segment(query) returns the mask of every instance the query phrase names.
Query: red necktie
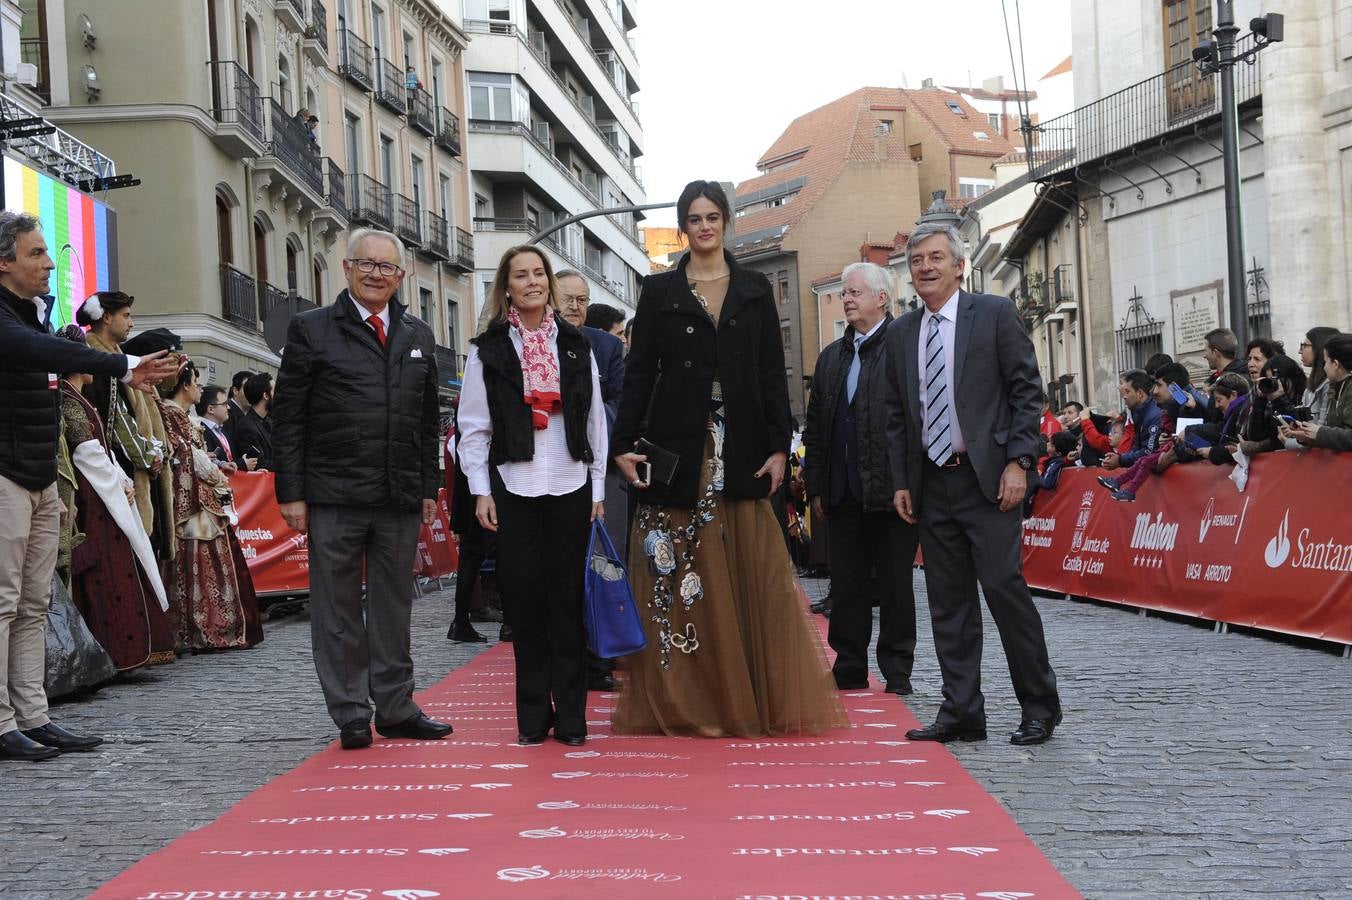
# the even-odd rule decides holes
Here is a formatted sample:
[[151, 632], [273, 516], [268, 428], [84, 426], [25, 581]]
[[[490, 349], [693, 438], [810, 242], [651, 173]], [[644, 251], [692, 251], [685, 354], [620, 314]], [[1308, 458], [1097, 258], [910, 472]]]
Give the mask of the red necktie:
[[367, 320], [374, 330], [378, 340], [383, 348], [386, 344], [387, 339], [384, 325], [379, 315], [372, 314]]

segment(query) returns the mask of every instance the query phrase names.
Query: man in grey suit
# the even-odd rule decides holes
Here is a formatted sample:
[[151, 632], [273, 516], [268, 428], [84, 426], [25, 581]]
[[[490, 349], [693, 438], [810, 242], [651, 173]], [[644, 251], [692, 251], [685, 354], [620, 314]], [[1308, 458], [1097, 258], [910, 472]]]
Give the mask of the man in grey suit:
[[434, 337], [429, 327], [393, 298], [405, 274], [405, 250], [396, 235], [358, 228], [350, 234], [343, 266], [348, 286], [333, 304], [299, 314], [290, 324], [271, 413], [275, 491], [284, 520], [296, 531], [309, 534], [312, 640], [316, 671], [344, 750], [370, 746], [372, 705], [377, 732], [392, 738], [439, 740], [451, 733], [452, 726], [426, 718], [414, 702], [410, 634], [414, 560], [419, 523], [430, 524], [436, 512], [435, 498], [442, 481]]
[[1012, 303], [1006, 298], [961, 291], [964, 262], [962, 237], [954, 227], [927, 223], [912, 232], [908, 246], [910, 274], [925, 307], [900, 318], [888, 333], [887, 398], [895, 510], [906, 522], [918, 522], [935, 645], [942, 673], [944, 699], [933, 725], [907, 732], [908, 740], [973, 741], [986, 739], [984, 700], [981, 689], [982, 626], [978, 582], [998, 629], [1022, 715], [1010, 742], [1021, 745], [1044, 743], [1061, 720], [1061, 708], [1040, 618], [1021, 571], [1021, 507], [1034, 466], [1043, 396], [1035, 353]]

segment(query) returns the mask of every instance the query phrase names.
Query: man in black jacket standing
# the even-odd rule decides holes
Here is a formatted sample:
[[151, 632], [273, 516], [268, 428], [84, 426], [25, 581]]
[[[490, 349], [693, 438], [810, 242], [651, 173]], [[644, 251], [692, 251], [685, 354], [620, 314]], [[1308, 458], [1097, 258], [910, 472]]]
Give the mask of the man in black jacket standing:
[[[312, 638], [316, 671], [344, 750], [370, 746], [372, 705], [378, 732], [389, 738], [439, 739], [451, 734], [452, 726], [428, 719], [414, 703], [410, 634], [414, 558], [419, 525], [433, 522], [441, 478], [435, 342], [431, 329], [393, 298], [405, 274], [405, 250], [396, 235], [359, 228], [349, 235], [343, 267], [348, 286], [331, 305], [302, 313], [291, 322], [278, 376], [272, 434], [277, 499], [288, 526], [309, 536]], [[366, 579], [366, 603], [362, 597], [363, 565]]]
[[872, 263], [859, 262], [844, 269], [842, 303], [848, 327], [841, 338], [824, 348], [817, 361], [804, 429], [806, 489], [816, 520], [828, 519], [833, 603], [827, 639], [837, 656], [832, 671], [839, 689], [868, 688], [868, 647], [871, 637], [874, 574], [880, 603], [880, 624], [876, 655], [887, 691], [900, 695], [910, 694], [916, 635], [912, 566], [918, 542], [916, 526], [899, 520], [892, 507], [893, 488], [883, 402], [886, 333], [891, 322], [886, 272]]
[[0, 212], [0, 759], [43, 760], [67, 751], [88, 751], [101, 744], [101, 738], [74, 735], [49, 720], [44, 685], [46, 616], [57, 555], [60, 518], [66, 514], [56, 489], [57, 453], [60, 431], [58, 378], [61, 373], [78, 372], [118, 378], [140, 388], [176, 372], [178, 363], [161, 352], [139, 358], [96, 351], [50, 335], [44, 323], [50, 313], [41, 295], [46, 294], [53, 265], [36, 216], [5, 211]]

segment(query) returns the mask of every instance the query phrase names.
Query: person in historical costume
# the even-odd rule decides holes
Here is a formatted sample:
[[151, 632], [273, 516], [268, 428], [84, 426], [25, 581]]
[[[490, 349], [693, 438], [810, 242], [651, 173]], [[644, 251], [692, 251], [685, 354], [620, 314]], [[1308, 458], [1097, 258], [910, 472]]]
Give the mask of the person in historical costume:
[[233, 530], [232, 494], [226, 477], [205, 450], [201, 427], [190, 420], [189, 411], [199, 400], [201, 391], [195, 366], [188, 362], [179, 374], [159, 383], [160, 408], [169, 442], [169, 458], [173, 474], [173, 519], [177, 548], [174, 559], [168, 566], [168, 589], [177, 629], [176, 647], [181, 650], [204, 651], [251, 647], [263, 640], [258, 602], [245, 558]]
[[[172, 527], [173, 486], [171, 473], [165, 464], [167, 438], [163, 420], [154, 397], [105, 376], [96, 376], [83, 390], [85, 396], [97, 410], [114, 457], [134, 483], [136, 506], [159, 560], [172, 560], [174, 549], [174, 531]], [[132, 312], [133, 297], [118, 290], [94, 293], [76, 310], [76, 324], [88, 327], [87, 342], [91, 348], [109, 353], [121, 353], [134, 327]], [[156, 345], [145, 348], [139, 352], [178, 348]]]
[[[673, 270], [645, 278], [634, 323], [622, 399], [613, 434], [614, 460], [635, 492], [638, 502], [630, 543], [630, 579], [649, 636], [648, 649], [627, 659], [629, 674], [612, 721], [615, 732], [751, 737], [792, 733], [817, 733], [848, 724], [823, 652], [802, 604], [781, 530], [768, 500], [783, 481], [792, 429], [778, 311], [770, 284], [763, 274], [740, 267], [722, 245], [732, 214], [726, 195], [718, 183], [697, 181], [686, 186], [677, 203], [678, 221], [692, 248]], [[663, 471], [661, 451], [678, 457], [674, 472]], [[649, 453], [633, 452], [640, 437], [648, 441]]]
[[[118, 672], [173, 660], [174, 637], [166, 593], [150, 541], [134, 503], [133, 484], [113, 459], [97, 412], [80, 391], [94, 376], [67, 372], [60, 383], [62, 435], [72, 466], [76, 489], [66, 497], [71, 536], [69, 574], [73, 597], [92, 634], [110, 655]], [[76, 343], [85, 343], [85, 335], [78, 325], [68, 325], [60, 334]]]

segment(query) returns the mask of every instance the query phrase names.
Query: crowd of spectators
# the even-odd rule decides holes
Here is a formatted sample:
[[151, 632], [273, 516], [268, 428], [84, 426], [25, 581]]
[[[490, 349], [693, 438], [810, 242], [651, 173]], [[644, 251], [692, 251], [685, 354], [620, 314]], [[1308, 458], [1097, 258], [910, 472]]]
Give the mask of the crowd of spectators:
[[1321, 325], [1307, 331], [1296, 359], [1287, 355], [1283, 343], [1263, 336], [1249, 340], [1241, 357], [1235, 335], [1227, 329], [1216, 329], [1206, 335], [1205, 359], [1210, 371], [1204, 384], [1194, 384], [1187, 366], [1162, 353], [1153, 355], [1142, 368], [1120, 373], [1118, 387], [1124, 411], [1100, 414], [1077, 401], [1068, 401], [1055, 415], [1046, 411], [1043, 421], [1044, 452], [1039, 464], [1040, 478], [1032, 491], [1055, 490], [1063, 467], [1070, 465], [1105, 469], [1098, 480], [1117, 501], [1132, 502], [1150, 477], [1176, 464], [1200, 462], [1237, 467], [1236, 482], [1242, 490], [1251, 460], [1262, 453], [1316, 447], [1352, 452], [1352, 390], [1344, 388], [1352, 362], [1352, 335]]

